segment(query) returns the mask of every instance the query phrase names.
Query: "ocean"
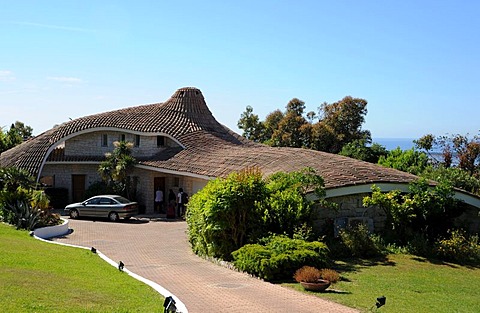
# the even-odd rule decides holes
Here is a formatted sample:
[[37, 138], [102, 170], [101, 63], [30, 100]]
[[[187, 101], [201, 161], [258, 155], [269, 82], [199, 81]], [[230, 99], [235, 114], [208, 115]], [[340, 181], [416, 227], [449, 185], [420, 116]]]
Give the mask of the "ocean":
[[373, 143], [377, 143], [383, 146], [388, 150], [393, 150], [399, 147], [403, 150], [408, 150], [414, 147], [413, 139], [414, 140], [419, 139], [417, 138], [373, 138], [372, 141]]

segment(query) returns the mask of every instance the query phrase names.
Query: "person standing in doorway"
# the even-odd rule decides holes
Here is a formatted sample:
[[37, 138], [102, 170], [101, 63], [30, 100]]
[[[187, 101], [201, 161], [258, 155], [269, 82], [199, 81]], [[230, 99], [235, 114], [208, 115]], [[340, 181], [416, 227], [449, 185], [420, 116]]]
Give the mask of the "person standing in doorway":
[[155, 211], [158, 212], [162, 212], [163, 210], [163, 191], [159, 188], [158, 188], [155, 194]]
[[180, 217], [183, 217], [185, 214], [186, 205], [188, 202], [188, 197], [187, 193], [184, 192], [182, 188], [179, 188], [179, 192], [177, 196], [178, 209], [178, 213]]
[[168, 201], [170, 205], [174, 205], [175, 207], [176, 201], [176, 197], [174, 191], [171, 189], [169, 190]]
[[170, 189], [169, 192], [168, 196], [167, 211], [167, 219], [171, 219], [175, 218], [176, 214], [176, 196], [172, 189]]

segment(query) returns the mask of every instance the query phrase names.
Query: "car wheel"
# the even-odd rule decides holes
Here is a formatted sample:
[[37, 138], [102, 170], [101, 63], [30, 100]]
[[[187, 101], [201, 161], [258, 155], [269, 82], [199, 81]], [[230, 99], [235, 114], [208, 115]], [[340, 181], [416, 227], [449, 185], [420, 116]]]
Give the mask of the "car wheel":
[[110, 212], [108, 216], [109, 220], [113, 222], [115, 222], [119, 220], [119, 217], [117, 213], [115, 212]]
[[75, 219], [79, 217], [79, 212], [75, 209], [71, 209], [73, 210], [70, 210], [69, 214], [70, 218]]

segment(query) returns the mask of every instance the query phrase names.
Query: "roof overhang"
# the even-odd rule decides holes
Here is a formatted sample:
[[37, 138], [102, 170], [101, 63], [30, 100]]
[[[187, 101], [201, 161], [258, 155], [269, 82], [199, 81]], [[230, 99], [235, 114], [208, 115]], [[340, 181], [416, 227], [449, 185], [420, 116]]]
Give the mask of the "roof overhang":
[[176, 175], [181, 176], [185, 176], [198, 179], [209, 180], [215, 179], [217, 177], [214, 177], [203, 175], [196, 174], [188, 172], [172, 170], [156, 167], [139, 164], [138, 164], [134, 167], [138, 168], [151, 171], [168, 174]]
[[[395, 190], [399, 190], [403, 192], [409, 192], [409, 185], [405, 183], [369, 183], [371, 184], [366, 184], [331, 188], [327, 189], [325, 199], [346, 196], [358, 194], [370, 193], [373, 185], [379, 187], [382, 192], [387, 192]], [[454, 193], [455, 198], [477, 208], [480, 208], [480, 198], [476, 196], [457, 190], [455, 190]]]

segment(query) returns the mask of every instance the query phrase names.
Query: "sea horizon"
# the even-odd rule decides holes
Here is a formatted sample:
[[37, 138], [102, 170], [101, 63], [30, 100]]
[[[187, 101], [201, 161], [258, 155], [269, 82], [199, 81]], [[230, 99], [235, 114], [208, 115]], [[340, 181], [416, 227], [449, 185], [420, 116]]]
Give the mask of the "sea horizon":
[[372, 138], [372, 143], [376, 143], [381, 145], [385, 147], [388, 150], [393, 150], [399, 147], [403, 150], [408, 150], [414, 147], [414, 145], [413, 141], [419, 139], [417, 138]]

